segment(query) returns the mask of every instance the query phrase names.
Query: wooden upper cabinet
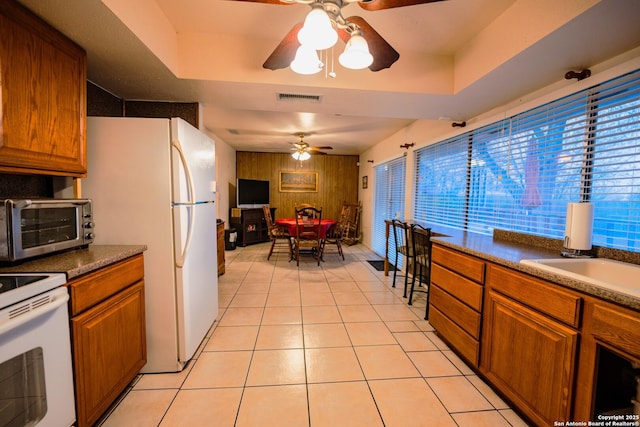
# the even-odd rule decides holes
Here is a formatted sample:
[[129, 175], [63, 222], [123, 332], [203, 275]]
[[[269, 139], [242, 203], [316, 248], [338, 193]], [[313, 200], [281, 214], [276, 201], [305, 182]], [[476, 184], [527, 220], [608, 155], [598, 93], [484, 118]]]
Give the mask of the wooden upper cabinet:
[[81, 177], [86, 175], [86, 54], [84, 50], [14, 1], [1, 1], [0, 6], [0, 64], [2, 107], [0, 116], [2, 135], [0, 142], [0, 171]]

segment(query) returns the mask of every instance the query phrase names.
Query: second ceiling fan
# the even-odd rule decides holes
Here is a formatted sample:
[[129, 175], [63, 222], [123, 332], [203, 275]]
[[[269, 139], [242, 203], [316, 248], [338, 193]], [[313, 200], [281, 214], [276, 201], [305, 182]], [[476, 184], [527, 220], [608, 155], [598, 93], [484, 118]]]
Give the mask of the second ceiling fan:
[[334, 148], [330, 146], [311, 146], [304, 141], [305, 133], [298, 133], [297, 136], [301, 139], [297, 142], [293, 143], [293, 148], [290, 149], [293, 151], [292, 156], [294, 159], [303, 161], [309, 159], [312, 154], [317, 154], [324, 155], [328, 154], [322, 150], [331, 150]]
[[[348, 44], [339, 62], [347, 68], [368, 68], [372, 71], [379, 71], [389, 67], [399, 59], [399, 53], [360, 16], [343, 17], [341, 12], [343, 7], [351, 3], [358, 3], [363, 10], [373, 11], [436, 2], [444, 0], [298, 0], [237, 0], [271, 4], [286, 5], [301, 3], [311, 6], [312, 10], [305, 21], [297, 24], [292, 28], [263, 64], [264, 68], [274, 70], [290, 67], [294, 68], [293, 61], [298, 59], [298, 55], [304, 54], [317, 56], [314, 50], [300, 49], [303, 45], [300, 40], [310, 35], [299, 34], [311, 15], [317, 12], [324, 12], [328, 15], [331, 25], [340, 39]], [[356, 66], [352, 59], [356, 56], [363, 61], [370, 65]], [[323, 64], [318, 61], [318, 69], [308, 72], [293, 70], [304, 74], [311, 74], [322, 68]], [[315, 50], [322, 50], [327, 48], [314, 46]], [[345, 56], [350, 49], [354, 55]], [[368, 60], [361, 58], [368, 55]]]

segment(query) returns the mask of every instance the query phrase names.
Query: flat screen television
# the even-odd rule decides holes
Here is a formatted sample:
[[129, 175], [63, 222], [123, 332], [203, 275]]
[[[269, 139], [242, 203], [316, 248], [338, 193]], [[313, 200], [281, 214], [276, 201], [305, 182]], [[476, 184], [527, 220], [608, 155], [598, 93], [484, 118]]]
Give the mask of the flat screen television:
[[270, 201], [270, 181], [263, 180], [243, 179], [237, 179], [237, 208], [256, 208], [261, 207], [264, 205], [268, 205]]

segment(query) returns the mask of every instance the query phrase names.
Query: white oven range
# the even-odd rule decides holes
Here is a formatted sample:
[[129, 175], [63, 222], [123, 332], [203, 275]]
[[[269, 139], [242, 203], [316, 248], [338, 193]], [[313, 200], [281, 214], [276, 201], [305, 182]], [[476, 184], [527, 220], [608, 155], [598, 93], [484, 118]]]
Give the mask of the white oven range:
[[69, 322], [67, 303], [69, 298], [67, 288], [63, 286], [66, 281], [65, 273], [6, 273], [0, 275], [0, 426], [23, 427], [29, 426], [48, 427], [65, 427], [75, 424], [75, 410]]

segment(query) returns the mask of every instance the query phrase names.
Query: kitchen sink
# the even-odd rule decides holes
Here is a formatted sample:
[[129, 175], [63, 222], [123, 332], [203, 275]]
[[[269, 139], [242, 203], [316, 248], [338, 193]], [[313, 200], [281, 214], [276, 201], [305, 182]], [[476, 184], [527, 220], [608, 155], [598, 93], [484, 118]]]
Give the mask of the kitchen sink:
[[599, 287], [627, 294], [635, 297], [640, 298], [640, 265], [600, 258], [558, 258], [556, 259], [522, 259], [520, 263], [563, 276], [583, 281]]

